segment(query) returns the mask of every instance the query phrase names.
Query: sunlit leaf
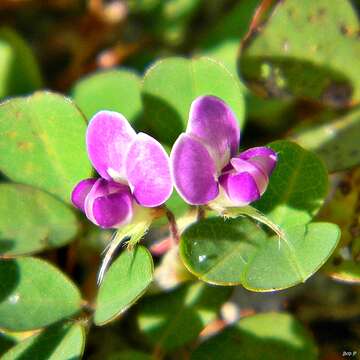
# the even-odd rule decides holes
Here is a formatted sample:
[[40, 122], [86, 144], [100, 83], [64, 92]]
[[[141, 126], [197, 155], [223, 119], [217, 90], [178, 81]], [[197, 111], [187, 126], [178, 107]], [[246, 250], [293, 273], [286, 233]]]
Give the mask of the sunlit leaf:
[[240, 72], [254, 90], [258, 89], [270, 96], [287, 98], [292, 97], [309, 99], [322, 102], [330, 106], [341, 107], [358, 104], [360, 100], [360, 75], [357, 65], [357, 60], [360, 56], [360, 46], [357, 35], [359, 24], [359, 20], [351, 2], [347, 0], [332, 2], [325, 0], [303, 0], [300, 7], [298, 0], [288, 0], [278, 3], [268, 21], [249, 37], [241, 53], [239, 61]]
[[116, 111], [123, 114], [130, 122], [134, 122], [141, 113], [142, 109], [140, 89], [140, 78], [133, 72], [126, 70], [121, 69], [117, 70], [111, 70], [98, 72], [84, 78], [77, 82], [72, 90], [72, 97], [89, 120], [97, 111], [104, 110]]
[[66, 205], [50, 195], [44, 192], [28, 186], [4, 183], [0, 185], [0, 255], [17, 255], [38, 252], [44, 249], [56, 247], [64, 245], [70, 241], [76, 234], [78, 228], [76, 218], [72, 210]]
[[140, 298], [152, 281], [153, 277], [153, 262], [152, 257], [148, 250], [142, 246], [138, 246], [131, 250], [124, 250], [111, 266], [105, 275], [103, 282], [101, 283], [98, 295], [94, 320], [96, 325], [102, 325], [114, 319], [131, 306], [134, 302]]
[[314, 124], [310, 127], [299, 131], [292, 137], [295, 141], [305, 148], [316, 152], [318, 156], [323, 159], [329, 171], [332, 172], [348, 169], [360, 164], [359, 134], [360, 132], [360, 110], [357, 109], [343, 116], [331, 121], [318, 125]]
[[188, 59], [180, 58], [169, 58], [158, 62], [145, 73], [143, 88], [144, 110], [146, 124], [159, 139], [167, 144], [171, 144], [181, 132], [185, 129], [189, 114], [190, 105], [195, 98], [201, 95], [214, 95], [219, 97], [229, 104], [237, 116], [240, 124], [243, 124], [244, 116], [244, 102], [240, 87], [240, 84], [236, 77], [229, 72], [223, 65], [207, 58], [192, 59]]
[[22, 331], [44, 327], [63, 319], [66, 319], [76, 314], [81, 309], [81, 297], [79, 291], [72, 282], [53, 266], [42, 260], [30, 257], [24, 257], [16, 259], [0, 260], [0, 328], [16, 331]]
[[305, 281], [322, 266], [336, 248], [340, 235], [340, 231], [336, 225], [328, 223], [314, 223], [286, 228], [284, 240], [274, 235], [270, 235], [249, 219], [243, 218], [225, 220], [221, 218], [209, 218], [192, 225], [185, 230], [181, 237], [180, 250], [180, 256], [188, 270], [202, 280], [210, 283], [222, 285], [242, 285], [250, 290], [259, 291], [269, 291], [291, 287]]
[[91, 177], [92, 169], [86, 153], [85, 140], [86, 123], [82, 114], [70, 100], [60, 95], [48, 92], [39, 92], [29, 97], [11, 99], [0, 106], [0, 170], [13, 181], [35, 186], [47, 191], [69, 202], [71, 190], [77, 182], [84, 178]]
[[225, 330], [201, 344], [192, 354], [191, 360], [212, 360], [219, 359], [220, 354], [222, 359], [243, 360], [257, 360], [261, 359], [272, 360], [316, 360], [318, 357], [318, 352], [314, 341], [299, 322], [289, 314], [283, 313], [264, 313], [244, 318], [234, 325], [225, 329]]
[[269, 186], [265, 193], [260, 200], [253, 205], [267, 216], [276, 224], [281, 227], [293, 226], [308, 223], [318, 211], [322, 205], [327, 194], [328, 180], [326, 169], [320, 159], [313, 153], [302, 148], [296, 144], [286, 141], [277, 141], [268, 145], [277, 152], [278, 158], [278, 162], [274, 172], [271, 176]]
[[52, 326], [37, 334], [21, 342], [3, 355], [2, 359], [7, 360], [37, 359], [40, 360], [70, 360], [80, 359], [84, 350], [85, 342], [85, 329], [79, 324], [62, 324]]

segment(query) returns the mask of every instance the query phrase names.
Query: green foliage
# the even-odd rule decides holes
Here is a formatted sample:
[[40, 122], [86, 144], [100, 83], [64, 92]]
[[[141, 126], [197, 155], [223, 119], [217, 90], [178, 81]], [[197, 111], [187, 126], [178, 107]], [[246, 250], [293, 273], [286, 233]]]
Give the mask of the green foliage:
[[72, 102], [63, 96], [47, 92], [39, 92], [29, 97], [12, 99], [0, 105], [0, 134], [1, 138], [0, 145], [0, 170], [12, 180], [18, 182], [38, 187], [55, 195], [69, 203], [72, 189], [78, 181], [91, 176], [92, 169], [87, 157], [85, 146], [85, 138], [86, 122], [82, 115]]
[[177, 58], [169, 58], [160, 61], [150, 68], [144, 77], [143, 88], [144, 111], [146, 124], [157, 137], [158, 139], [167, 144], [172, 144], [180, 133], [185, 129], [187, 122], [191, 103], [197, 96], [204, 95], [214, 95], [220, 97], [230, 105], [237, 116], [240, 126], [244, 122], [244, 104], [239, 81], [222, 65], [213, 60], [206, 58], [193, 59]]
[[308, 226], [298, 225], [287, 228], [284, 239], [279, 239], [276, 235], [271, 236], [251, 221], [243, 218], [224, 220], [220, 218], [210, 218], [192, 225], [185, 230], [182, 236], [180, 255], [185, 265], [191, 272], [202, 280], [212, 284], [225, 285], [242, 285], [252, 291], [270, 291], [287, 288], [304, 281], [320, 268], [328, 258], [336, 247], [340, 233], [336, 225], [327, 223], [312, 223]]
[[322, 223], [314, 223], [307, 225], [320, 208], [326, 195], [327, 185], [327, 177], [326, 170], [319, 159], [312, 153], [291, 142], [277, 141], [269, 145], [277, 152], [278, 160], [276, 168], [271, 177], [269, 187], [261, 200], [254, 206], [284, 232], [282, 239], [267, 232], [249, 220], [239, 218], [235, 220], [209, 219], [194, 224], [185, 230], [182, 236], [180, 253], [186, 267], [194, 274], [206, 282], [223, 285], [236, 285], [241, 284], [248, 289], [256, 291], [269, 291], [286, 288], [304, 281], [320, 268], [333, 252], [339, 240], [340, 233], [337, 225]]
[[42, 81], [38, 65], [31, 49], [18, 34], [9, 28], [4, 28], [0, 28], [0, 100], [8, 96], [22, 95], [38, 89], [42, 86]]
[[309, 0], [302, 1], [300, 7], [297, 0], [287, 0], [278, 4], [262, 30], [252, 36], [243, 48], [239, 62], [240, 72], [252, 87], [261, 87], [268, 95], [278, 97], [297, 97], [311, 99], [331, 106], [343, 107], [360, 103], [360, 74], [356, 66], [357, 60], [360, 56], [360, 45], [356, 35], [360, 22], [349, 0], [331, 2], [324, 0], [313, 1]]
[[123, 114], [130, 122], [134, 122], [141, 114], [142, 109], [140, 87], [140, 78], [132, 71], [122, 70], [111, 70], [99, 72], [79, 80], [75, 85], [71, 92], [74, 100], [83, 112], [88, 120], [97, 112], [101, 110], [105, 110], [116, 111]]
[[315, 154], [302, 148], [296, 144], [286, 141], [277, 141], [268, 145], [277, 152], [278, 158], [278, 163], [273, 173], [270, 178], [269, 186], [259, 202], [254, 203], [255, 207], [267, 216], [276, 224], [281, 227], [286, 227], [308, 223], [318, 211], [322, 205], [327, 194], [328, 182], [326, 168]]
[[[315, 360], [318, 356], [316, 345], [300, 321], [322, 340], [325, 327], [335, 334], [329, 340], [319, 342], [321, 356], [340, 356], [339, 349], [356, 349], [359, 337], [356, 325], [359, 295], [355, 288], [344, 284], [360, 284], [360, 185], [359, 118], [360, 88], [359, 1], [287, 1], [234, 0], [134, 0], [119, 2], [95, 2], [89, 6], [45, 4], [33, 12], [20, 2], [15, 7], [5, 0], [6, 21], [24, 33], [29, 45], [11, 28], [0, 28], [0, 101], [9, 98], [0, 104], [0, 357], [6, 359], [74, 360], [83, 357], [91, 359], [128, 360], [168, 359]], [[71, 192], [77, 181], [95, 176], [86, 152], [85, 138], [87, 122], [99, 110], [117, 111], [125, 115], [135, 129], [152, 134], [170, 153], [173, 142], [186, 128], [191, 102], [200, 95], [216, 95], [232, 106], [242, 128], [241, 145], [243, 149], [264, 144], [267, 139], [290, 137], [295, 143], [282, 140], [268, 144], [278, 153], [278, 162], [267, 189], [259, 201], [245, 207], [215, 208], [216, 201], [204, 206], [190, 206], [174, 191], [163, 208], [136, 210], [136, 221], [113, 231], [96, 228], [70, 205]], [[71, 94], [73, 101], [61, 95], [47, 91], [31, 93], [41, 87]], [[257, 294], [289, 288], [305, 282], [302, 286], [276, 294]], [[285, 308], [293, 314], [262, 312]], [[47, 80], [44, 86], [35, 55]], [[321, 268], [324, 274], [308, 281]], [[27, 256], [40, 251], [42, 259]], [[146, 71], [141, 75], [134, 72], [134, 67]], [[328, 176], [328, 172], [347, 171]]]
[[0, 184], [0, 255], [17, 255], [33, 253], [46, 249], [62, 246], [66, 244], [73, 239], [78, 230], [76, 218], [73, 212], [69, 207], [52, 196], [37, 189], [28, 186], [13, 184]]
[[360, 109], [355, 110], [337, 118], [331, 121], [319, 124], [315, 124], [304, 129], [299, 129], [293, 138], [302, 146], [317, 153], [324, 161], [329, 171], [332, 172], [348, 169], [360, 164], [359, 136], [360, 130]]
[[148, 250], [141, 245], [132, 250], [125, 250], [113, 264], [105, 275], [103, 282], [101, 284], [98, 295], [94, 320], [97, 325], [103, 325], [117, 317], [122, 313], [141, 297], [152, 281], [154, 268], [152, 257]]
[[256, 9], [260, 4], [261, 0], [249, 0], [247, 1], [242, 1], [237, 4], [224, 16], [211, 28], [209, 30], [197, 45], [202, 55], [206, 55], [223, 63], [235, 76], [237, 72], [236, 68], [237, 56], [239, 48], [239, 39], [243, 39], [248, 31], [252, 17]]
[[40, 328], [54, 323], [60, 320], [69, 318], [79, 312], [81, 308], [81, 297], [79, 292], [73, 283], [56, 268], [43, 260], [29, 257], [20, 257], [16, 259], [0, 260], [0, 283], [2, 284], [0, 290], [0, 328], [16, 331], [21, 331]]
[[81, 358], [85, 345], [85, 329], [79, 324], [72, 324], [61, 324], [50, 327], [37, 334], [30, 337], [16, 345], [3, 355], [2, 359], [7, 360], [38, 359], [39, 360], [62, 360], [77, 359]]
[[172, 350], [181, 346], [195, 339], [206, 325], [216, 318], [216, 314], [223, 303], [226, 301], [230, 294], [230, 289], [214, 287], [199, 283], [188, 283], [171, 292], [145, 298], [139, 306], [138, 317], [138, 323], [141, 330], [143, 331], [150, 343], [158, 349], [167, 350]]
[[339, 263], [341, 264], [335, 264], [328, 267], [327, 270], [328, 274], [333, 278], [344, 282], [360, 284], [360, 265], [358, 262], [350, 260], [346, 260], [341, 262]]
[[236, 360], [256, 360], [260, 359], [273, 360], [314, 360], [318, 358], [317, 354], [318, 352], [313, 340], [307, 333], [300, 323], [290, 315], [285, 313], [265, 313], [244, 318], [234, 325], [225, 329], [223, 332], [209, 339], [200, 345], [191, 356], [191, 360], [212, 360], [219, 359], [219, 354], [221, 354], [221, 358]]

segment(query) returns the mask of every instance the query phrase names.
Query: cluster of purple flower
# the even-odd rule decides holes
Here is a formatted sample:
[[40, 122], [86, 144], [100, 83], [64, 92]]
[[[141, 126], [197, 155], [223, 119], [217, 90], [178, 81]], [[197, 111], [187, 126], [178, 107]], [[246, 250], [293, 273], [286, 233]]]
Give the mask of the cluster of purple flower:
[[236, 117], [229, 106], [221, 100], [213, 96], [200, 96], [191, 105], [187, 129], [176, 141], [169, 157], [159, 142], [147, 134], [135, 132], [125, 117], [116, 112], [104, 111], [98, 112], [90, 121], [86, 136], [88, 156], [101, 178], [86, 179], [77, 184], [72, 193], [72, 203], [84, 212], [89, 220], [102, 228], [118, 228], [132, 221], [140, 207], [151, 208], [162, 205], [171, 195], [174, 185], [181, 197], [190, 205], [203, 205], [216, 201], [237, 207], [244, 206], [259, 199], [266, 189], [272, 172], [277, 162], [277, 154], [269, 147], [257, 147], [238, 153], [240, 142], [240, 131]]

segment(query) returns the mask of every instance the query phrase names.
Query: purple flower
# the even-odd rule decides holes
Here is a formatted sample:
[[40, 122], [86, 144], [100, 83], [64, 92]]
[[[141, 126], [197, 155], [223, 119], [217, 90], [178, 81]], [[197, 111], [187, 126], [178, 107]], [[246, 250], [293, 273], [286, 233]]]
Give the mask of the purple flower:
[[161, 145], [153, 138], [143, 133], [136, 133], [126, 119], [119, 113], [107, 111], [101, 111], [94, 115], [88, 126], [86, 137], [88, 155], [94, 167], [102, 178], [96, 179], [86, 179], [77, 184], [72, 193], [72, 201], [75, 206], [84, 212], [89, 220], [103, 228], [117, 228], [130, 222], [139, 206], [148, 207], [156, 207], [164, 203], [170, 196], [172, 192], [172, 181], [168, 156]]
[[266, 189], [272, 172], [277, 163], [277, 155], [273, 150], [267, 147], [255, 147], [238, 154], [240, 139], [240, 131], [236, 117], [228, 105], [220, 99], [213, 96], [202, 96], [194, 100], [191, 106], [188, 125], [185, 133], [181, 134], [175, 143], [170, 156], [171, 164], [175, 187], [184, 200], [190, 204], [195, 205], [207, 204], [215, 199], [222, 198], [228, 206], [244, 206], [259, 199]]

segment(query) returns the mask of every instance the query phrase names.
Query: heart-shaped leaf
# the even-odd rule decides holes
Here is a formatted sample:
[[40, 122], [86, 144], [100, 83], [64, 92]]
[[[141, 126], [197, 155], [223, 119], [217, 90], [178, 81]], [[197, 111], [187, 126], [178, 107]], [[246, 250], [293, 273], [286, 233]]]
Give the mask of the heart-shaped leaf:
[[134, 73], [130, 71], [121, 69], [122, 70], [111, 70], [99, 72], [86, 77], [77, 82], [72, 91], [72, 97], [88, 119], [89, 119], [97, 112], [101, 110], [107, 110], [121, 112], [130, 122], [134, 122], [141, 113], [142, 109], [140, 86], [140, 78]]
[[6, 96], [23, 95], [38, 89], [42, 86], [42, 81], [38, 65], [32, 51], [21, 37], [15, 32], [9, 28], [0, 28], [0, 100]]
[[244, 102], [239, 81], [221, 64], [208, 58], [188, 59], [180, 58], [169, 58], [158, 62], [152, 67], [148, 71], [145, 75], [143, 85], [144, 112], [146, 124], [159, 139], [165, 143], [172, 144], [180, 133], [185, 130], [189, 114], [190, 105], [195, 98], [202, 95], [215, 95], [227, 102], [235, 113], [241, 126], [244, 119]]
[[278, 158], [278, 162], [274, 172], [271, 176], [268, 188], [260, 200], [254, 204], [255, 207], [270, 218], [274, 223], [281, 227], [288, 227], [308, 223], [318, 211], [322, 205], [327, 194], [328, 182], [328, 178], [326, 168], [319, 158], [313, 153], [302, 148], [297, 144], [286, 141], [276, 141], [268, 145], [277, 152]]
[[303, 0], [300, 7], [298, 0], [288, 0], [282, 2], [278, 2], [271, 16], [263, 27], [254, 31], [253, 36], [249, 36], [241, 53], [239, 62], [240, 72], [254, 90], [260, 88], [271, 96], [288, 98], [293, 96], [297, 98], [306, 98], [317, 101], [336, 107], [344, 107], [360, 103], [360, 73], [358, 69], [357, 62], [360, 56], [360, 45], [358, 39], [359, 20], [351, 2], [347, 0], [334, 2], [326, 0]]
[[202, 280], [210, 283], [222, 285], [242, 285], [252, 291], [269, 291], [287, 288], [303, 282], [319, 269], [325, 262], [336, 248], [340, 235], [339, 229], [336, 225], [328, 223], [312, 223], [308, 225], [299, 225], [286, 229], [284, 239], [269, 235], [252, 221], [242, 218], [225, 220], [221, 218], [209, 218], [194, 224], [187, 228], [182, 235], [180, 246], [180, 256], [188, 270]]
[[111, 265], [104, 278], [101, 284], [98, 295], [94, 320], [96, 325], [103, 325], [114, 319], [131, 306], [134, 302], [140, 298], [152, 281], [154, 269], [152, 257], [149, 251], [144, 246], [137, 246], [132, 250], [128, 249], [123, 251], [119, 258]]
[[53, 266], [42, 260], [30, 257], [24, 257], [16, 259], [0, 260], [0, 328], [16, 331], [21, 331], [40, 328], [70, 317], [76, 314], [81, 308], [81, 297], [79, 291], [71, 281]]
[[44, 249], [61, 246], [66, 244], [76, 235], [77, 229], [77, 221], [73, 212], [68, 206], [47, 193], [28, 186], [3, 183], [0, 187], [0, 255], [17, 255], [38, 252]]
[[7, 360], [38, 359], [57, 360], [81, 359], [83, 353], [85, 344], [85, 329], [79, 324], [59, 324], [48, 328], [37, 334], [26, 339], [15, 346], [3, 355], [2, 359]]
[[71, 190], [79, 180], [92, 176], [92, 169], [87, 157], [85, 146], [85, 140], [86, 122], [82, 114], [70, 100], [60, 95], [48, 92], [38, 92], [32, 96], [24, 98], [14, 98], [0, 105], [0, 166], [0, 170], [13, 181], [35, 186], [47, 191], [59, 197], [69, 203]]
[[222, 359], [243, 360], [257, 360], [261, 359], [272, 360], [314, 360], [318, 358], [318, 352], [314, 341], [299, 322], [289, 314], [283, 313], [264, 313], [244, 318], [235, 324], [201, 344], [193, 353], [191, 357], [192, 360], [217, 360], [220, 353]]
[[145, 333], [149, 341], [158, 349], [169, 350], [179, 347], [195, 339], [204, 327], [210, 322], [216, 318], [216, 314], [221, 306], [231, 294], [231, 289], [211, 286], [197, 282], [199, 283], [189, 283], [178, 288], [170, 292], [145, 298], [140, 305], [138, 316], [138, 321], [140, 329]]

